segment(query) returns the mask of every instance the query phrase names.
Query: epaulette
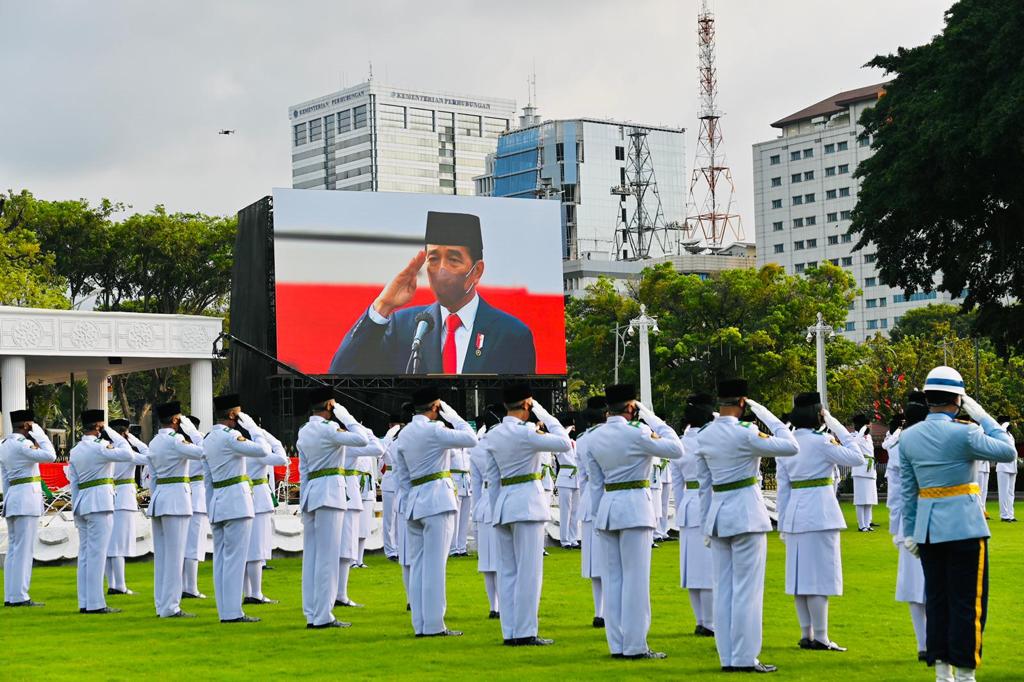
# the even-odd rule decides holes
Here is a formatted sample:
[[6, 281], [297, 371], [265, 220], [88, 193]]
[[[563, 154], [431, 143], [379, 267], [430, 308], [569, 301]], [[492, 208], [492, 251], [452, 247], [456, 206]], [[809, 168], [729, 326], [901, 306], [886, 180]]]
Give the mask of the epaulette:
[[751, 427], [752, 423], [753, 422], [745, 421], [740, 421], [737, 423], [745, 428]]
[[631, 421], [627, 422], [629, 425], [635, 428], [639, 428], [641, 426], [641, 422], [637, 420], [633, 420], [635, 421]]
[[975, 425], [975, 422], [969, 420], [957, 419], [952, 420], [957, 423], [968, 425]]

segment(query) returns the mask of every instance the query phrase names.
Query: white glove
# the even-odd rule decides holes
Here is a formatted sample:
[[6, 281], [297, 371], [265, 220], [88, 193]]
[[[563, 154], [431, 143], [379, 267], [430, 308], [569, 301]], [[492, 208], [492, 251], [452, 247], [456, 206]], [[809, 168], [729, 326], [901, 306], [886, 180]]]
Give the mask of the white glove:
[[456, 411], [449, 405], [445, 401], [441, 400], [440, 403], [440, 408], [439, 415], [446, 421], [453, 425], [458, 422], [463, 421]]
[[385, 438], [393, 439], [400, 429], [401, 429], [401, 425], [396, 424], [389, 429], [385, 434]]
[[[252, 418], [245, 413], [240, 411], [236, 418], [239, 424], [251, 434], [261, 430]], [[191, 427], [191, 421], [186, 418], [183, 418], [182, 422], [188, 421]]]
[[487, 429], [486, 425], [481, 425], [478, 430], [477, 433], [477, 438], [481, 437], [486, 433]]
[[991, 419], [990, 415], [972, 398], [967, 395], [962, 396], [961, 406], [973, 420], [979, 423], [986, 418]]
[[191, 436], [194, 435], [200, 435], [198, 431], [193, 422], [186, 416], [182, 415], [180, 418], [180, 427], [183, 432]]
[[903, 540], [904, 547], [915, 557], [919, 557], [919, 550], [918, 543], [913, 540], [913, 538], [908, 537]]
[[537, 400], [533, 400], [531, 408], [533, 412], [542, 422], [551, 419], [551, 415], [547, 411]]
[[658, 426], [664, 422], [649, 408], [641, 402], [637, 400], [636, 404], [638, 408], [638, 416], [651, 427]]
[[347, 425], [355, 422], [356, 421], [348, 410], [340, 403], [336, 402], [333, 409], [333, 413], [341, 423]]
[[823, 410], [823, 415], [824, 423], [832, 433], [841, 438], [849, 435], [848, 431], [841, 422], [837, 419], [827, 410]]
[[109, 440], [113, 443], [119, 443], [126, 442], [124, 438], [109, 426], [104, 426], [103, 431]]
[[770, 424], [774, 421], [778, 421], [776, 417], [766, 408], [750, 398], [746, 398], [746, 403], [756, 417], [766, 424]]
[[40, 438], [46, 438], [45, 432], [41, 426], [36, 422], [33, 422], [31, 427], [30, 432], [37, 440]]
[[703, 542], [705, 547], [710, 547], [711, 545], [711, 540], [710, 536], [704, 536], [703, 538]]

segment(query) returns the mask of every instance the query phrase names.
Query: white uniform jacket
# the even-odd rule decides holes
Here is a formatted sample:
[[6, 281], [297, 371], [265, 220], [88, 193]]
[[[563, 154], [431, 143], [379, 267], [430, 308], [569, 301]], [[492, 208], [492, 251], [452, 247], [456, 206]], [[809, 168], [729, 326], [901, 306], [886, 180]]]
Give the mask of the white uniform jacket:
[[[149, 445], [149, 459], [151, 498], [149, 508], [149, 516], [162, 516], [166, 515], [191, 516], [193, 512], [190, 486], [188, 482], [190, 460], [200, 460], [203, 455], [203, 448], [191, 443], [181, 434], [170, 428], [161, 428]], [[175, 482], [159, 483], [162, 479], [176, 479]]]
[[27, 516], [41, 516], [43, 512], [42, 486], [40, 481], [32, 480], [12, 485], [12, 481], [23, 479], [36, 479], [40, 477], [39, 463], [56, 461], [56, 453], [50, 441], [44, 437], [32, 436], [38, 439], [38, 445], [21, 434], [14, 433], [5, 437], [0, 445], [0, 484], [2, 488], [4, 504], [3, 513], [4, 517]]
[[[133, 462], [138, 456], [123, 439], [117, 445], [94, 436], [86, 435], [70, 452], [67, 476], [71, 486], [72, 496], [72, 510], [75, 515], [82, 515], [99, 512], [114, 511], [114, 496], [113, 475], [115, 462]], [[106, 481], [105, 485], [88, 485], [96, 481]]]
[[[1017, 468], [1018, 460], [1016, 459], [1010, 462], [998, 462], [995, 467], [995, 472], [1000, 473], [1016, 474], [1018, 470]], [[1005, 422], [1000, 425], [1006, 430], [1008, 435], [1013, 439], [1013, 435], [1009, 433], [1010, 422]]]
[[[672, 428], [662, 421], [653, 429], [639, 422], [628, 422], [622, 416], [610, 416], [601, 428], [595, 429], [587, 434], [587, 445], [590, 503], [595, 529], [614, 531], [632, 528], [655, 528], [656, 520], [649, 484], [652, 466], [661, 459], [679, 459], [683, 454], [682, 442]], [[619, 484], [636, 484], [636, 487], [607, 491], [606, 487]], [[641, 486], [641, 482], [647, 482], [648, 486]]]
[[557, 461], [559, 466], [558, 473], [555, 483], [556, 487], [575, 489], [579, 489], [579, 466], [575, 448], [575, 442], [573, 442], [573, 448], [567, 451], [557, 453]]
[[[699, 430], [691, 427], [684, 432], [682, 439], [684, 449], [684, 456], [671, 464], [676, 465], [675, 480], [678, 479], [674, 486], [677, 491], [681, 489], [681, 497], [677, 498], [682, 501], [677, 505], [677, 523], [680, 528], [689, 527], [698, 527], [702, 524], [697, 453], [700, 447]], [[696, 483], [699, 487], [691, 487]]]
[[457, 494], [461, 497], [467, 497], [471, 495], [470, 468], [470, 458], [468, 449], [461, 448], [451, 449], [450, 465], [452, 473], [452, 479], [456, 489]]
[[138, 511], [137, 494], [137, 489], [135, 481], [135, 475], [136, 467], [148, 465], [148, 446], [129, 433], [126, 437], [118, 434], [136, 455], [131, 462], [116, 462], [113, 469], [115, 504], [115, 510], [124, 511]]
[[333, 421], [314, 415], [299, 430], [297, 441], [299, 457], [300, 489], [300, 509], [305, 512], [312, 512], [322, 507], [344, 510], [349, 509], [349, 504], [344, 475], [344, 450], [346, 446], [360, 447], [368, 445], [368, 437], [362, 426], [354, 422], [343, 428]]
[[[188, 467], [189, 484], [192, 496], [193, 513], [207, 514], [207, 500], [206, 481], [205, 474], [202, 462], [194, 460], [189, 462]], [[186, 436], [186, 440], [201, 448], [203, 444], [204, 435], [201, 434], [197, 435]]]
[[272, 512], [274, 508], [272, 493], [273, 489], [273, 466], [285, 466], [290, 462], [280, 442], [270, 437], [271, 454], [262, 459], [250, 458], [245, 460], [246, 472], [250, 479], [250, 485], [252, 489], [253, 507], [254, 513], [265, 513]]
[[363, 490], [367, 476], [371, 477], [370, 489], [372, 490], [372, 461], [366, 458], [375, 458], [383, 454], [383, 446], [379, 440], [370, 430], [363, 427], [368, 441], [365, 446], [345, 446], [344, 459], [346, 473], [345, 480], [350, 510], [363, 510], [363, 501], [366, 497]]
[[479, 440], [478, 445], [469, 450], [470, 466], [470, 474], [472, 497], [476, 501], [472, 509], [472, 520], [477, 523], [483, 523], [488, 524], [492, 523], [492, 508], [489, 495], [486, 494], [488, 490], [488, 483], [485, 479], [486, 469], [490, 456], [486, 448], [486, 441], [488, 436], [486, 432]]
[[864, 456], [865, 463], [851, 468], [851, 475], [856, 478], [877, 479], [877, 471], [875, 467], [874, 447], [872, 438], [868, 430], [863, 433], [857, 432], [853, 434]]
[[207, 481], [207, 491], [208, 513], [211, 524], [241, 518], [250, 518], [254, 517], [253, 493], [247, 473], [247, 458], [264, 459], [271, 454], [270, 444], [263, 438], [262, 433], [252, 433], [254, 440], [247, 439], [237, 430], [217, 423], [204, 438], [203, 445], [205, 463], [212, 480]]
[[604, 424], [602, 423], [591, 427], [577, 437], [575, 444], [575, 453], [577, 461], [580, 491], [579, 496], [580, 513], [579, 517], [581, 522], [592, 522], [594, 517], [590, 502], [589, 471], [590, 458], [588, 452], [589, 435]]
[[[762, 457], [784, 457], [796, 455], [799, 447], [796, 440], [785, 424], [776, 418], [768, 425], [774, 435], [770, 436], [760, 432], [754, 424], [740, 421], [734, 416], [720, 416], [700, 429], [697, 469], [697, 476], [700, 483], [702, 523], [704, 535], [722, 538], [746, 533], [771, 531], [772, 525], [760, 490], [760, 461]], [[731, 484], [753, 479], [754, 483], [726, 491], [714, 492], [712, 486]]]
[[[543, 455], [554, 452], [567, 452], [573, 446], [565, 428], [553, 418], [545, 423], [549, 433], [539, 433], [534, 425], [514, 417], [505, 416], [502, 422], [489, 431], [485, 446], [490, 456], [485, 473], [492, 510], [492, 522], [497, 525], [517, 522], [550, 520], [550, 511], [545, 489], [537, 476], [541, 471]], [[513, 483], [514, 479], [522, 482]]]
[[384, 436], [380, 441], [384, 451], [379, 460], [378, 467], [385, 469], [380, 481], [380, 485], [382, 493], [393, 493], [397, 492], [397, 481], [394, 474], [393, 452], [394, 448], [395, 437]]
[[794, 533], [843, 529], [847, 527], [834, 491], [832, 477], [834, 465], [855, 466], [863, 464], [864, 458], [857, 444], [855, 434], [841, 434], [842, 444], [829, 433], [820, 433], [811, 429], [799, 428], [793, 433], [800, 448], [796, 456], [777, 460], [779, 532]]
[[457, 511], [454, 486], [450, 477], [450, 448], [473, 448], [478, 442], [475, 432], [469, 424], [460, 418], [448, 428], [438, 421], [433, 421], [422, 415], [415, 415], [412, 420], [397, 436], [394, 456], [395, 468], [404, 502], [403, 513], [407, 519], [416, 520], [446, 512]]

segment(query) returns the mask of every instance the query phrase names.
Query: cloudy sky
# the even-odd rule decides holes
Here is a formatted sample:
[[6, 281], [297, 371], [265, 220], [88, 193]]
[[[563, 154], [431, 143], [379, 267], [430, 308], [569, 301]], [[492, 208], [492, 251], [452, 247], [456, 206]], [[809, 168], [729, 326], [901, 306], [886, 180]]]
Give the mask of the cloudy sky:
[[[29, 189], [42, 198], [110, 197], [145, 211], [160, 202], [172, 210], [231, 213], [290, 181], [288, 106], [364, 81], [372, 60], [375, 77], [393, 85], [513, 98], [525, 104], [528, 76], [536, 64], [538, 102], [544, 118], [601, 117], [685, 127], [689, 171], [695, 148], [697, 93], [695, 21], [699, 0], [519, 0], [515, 2], [456, 0], [313, 1], [309, 0], [176, 0], [172, 2], [0, 0], [0, 61], [4, 74], [0, 105], [0, 188]], [[777, 136], [769, 123], [837, 92], [882, 81], [882, 74], [862, 67], [873, 55], [925, 43], [941, 29], [950, 0], [717, 0], [719, 77], [727, 155], [737, 186], [736, 207], [753, 235], [751, 144]], [[238, 129], [235, 136], [216, 135], [220, 128]]]

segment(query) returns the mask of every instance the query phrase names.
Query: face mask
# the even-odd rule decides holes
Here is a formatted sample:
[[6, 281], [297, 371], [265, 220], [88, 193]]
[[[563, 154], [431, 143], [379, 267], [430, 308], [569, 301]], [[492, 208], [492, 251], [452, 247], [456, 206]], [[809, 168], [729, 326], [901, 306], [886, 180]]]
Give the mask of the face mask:
[[433, 273], [428, 273], [430, 285], [440, 304], [448, 308], [456, 304], [475, 288], [472, 284], [467, 287], [467, 283], [476, 268], [476, 263], [466, 275], [458, 275], [450, 272], [443, 266]]

